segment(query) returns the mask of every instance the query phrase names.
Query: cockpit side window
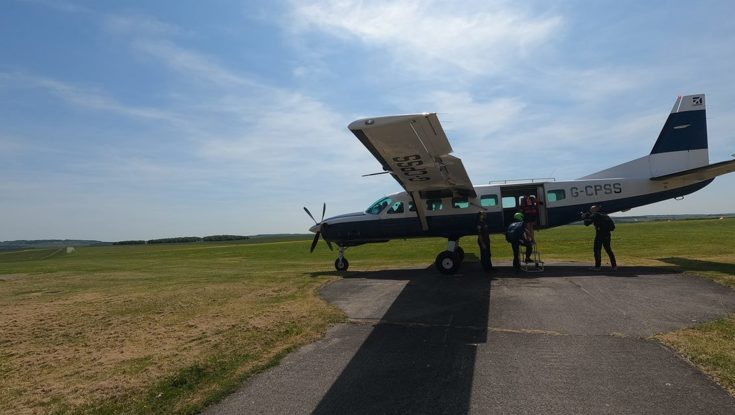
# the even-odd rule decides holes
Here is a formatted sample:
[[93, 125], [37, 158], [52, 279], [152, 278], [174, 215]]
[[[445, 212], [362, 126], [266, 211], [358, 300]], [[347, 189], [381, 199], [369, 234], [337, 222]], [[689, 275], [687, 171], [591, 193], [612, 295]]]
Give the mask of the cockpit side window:
[[381, 199], [372, 204], [366, 211], [366, 213], [376, 215], [380, 214], [385, 208], [391, 204], [391, 198], [387, 197], [385, 197]]

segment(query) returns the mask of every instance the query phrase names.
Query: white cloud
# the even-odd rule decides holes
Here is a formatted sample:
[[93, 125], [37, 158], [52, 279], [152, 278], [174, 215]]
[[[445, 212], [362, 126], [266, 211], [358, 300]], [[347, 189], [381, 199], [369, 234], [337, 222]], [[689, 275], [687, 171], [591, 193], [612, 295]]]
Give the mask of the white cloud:
[[528, 56], [530, 52], [542, 46], [548, 46], [563, 22], [561, 16], [534, 16], [518, 7], [505, 4], [489, 4], [485, 2], [451, 3], [427, 0], [397, 2], [385, 1], [336, 0], [332, 1], [295, 1], [291, 3], [292, 21], [288, 22], [297, 33], [315, 29], [343, 39], [356, 38], [366, 45], [388, 51], [399, 66], [421, 74], [429, 74], [448, 69], [458, 69], [471, 74], [495, 73], [510, 66], [516, 61]]

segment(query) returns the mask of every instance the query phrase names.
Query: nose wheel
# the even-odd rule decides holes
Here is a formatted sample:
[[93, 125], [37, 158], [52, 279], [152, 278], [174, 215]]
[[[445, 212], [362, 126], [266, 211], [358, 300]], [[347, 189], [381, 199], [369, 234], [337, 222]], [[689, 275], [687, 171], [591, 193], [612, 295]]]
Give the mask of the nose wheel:
[[349, 266], [349, 261], [345, 258], [339, 258], [335, 260], [335, 269], [340, 272], [345, 271], [347, 270]]
[[339, 247], [339, 256], [335, 261], [335, 269], [338, 271], [342, 272], [347, 270], [349, 266], [349, 264], [348, 260], [347, 260], [344, 255], [344, 251], [347, 249], [344, 247]]

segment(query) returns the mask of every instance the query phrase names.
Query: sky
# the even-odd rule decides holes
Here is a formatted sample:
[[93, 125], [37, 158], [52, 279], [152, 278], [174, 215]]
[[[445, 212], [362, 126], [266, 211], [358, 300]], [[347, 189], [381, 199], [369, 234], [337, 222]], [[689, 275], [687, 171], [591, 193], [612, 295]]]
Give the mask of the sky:
[[[142, 1], [4, 0], [0, 12], [0, 239], [93, 239], [106, 241], [223, 234], [305, 233], [312, 222], [301, 208], [306, 205], [318, 217], [325, 202], [328, 216], [363, 210], [382, 196], [403, 190], [387, 175], [361, 177], [381, 170], [380, 165], [345, 126], [362, 117], [436, 111], [453, 148], [475, 185], [493, 180], [548, 177], [567, 181], [648, 154], [678, 95], [706, 93], [710, 162], [730, 159], [735, 150], [735, 33], [733, 1], [456, 1], [304, 0], [294, 1]], [[628, 215], [735, 212], [735, 174], [729, 174], [680, 201], [668, 201], [631, 210]]]

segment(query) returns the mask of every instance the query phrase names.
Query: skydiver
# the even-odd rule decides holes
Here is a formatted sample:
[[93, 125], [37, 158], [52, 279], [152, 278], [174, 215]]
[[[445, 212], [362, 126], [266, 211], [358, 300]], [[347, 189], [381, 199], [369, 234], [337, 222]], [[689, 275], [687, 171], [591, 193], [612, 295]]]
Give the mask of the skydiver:
[[590, 211], [582, 213], [582, 218], [586, 227], [594, 223], [596, 231], [594, 241], [593, 249], [595, 261], [595, 266], [590, 270], [597, 271], [601, 271], [601, 248], [604, 248], [609, 257], [612, 271], [617, 270], [616, 259], [611, 247], [611, 233], [615, 228], [615, 223], [609, 216], [601, 211], [601, 207], [597, 205], [590, 206]]

